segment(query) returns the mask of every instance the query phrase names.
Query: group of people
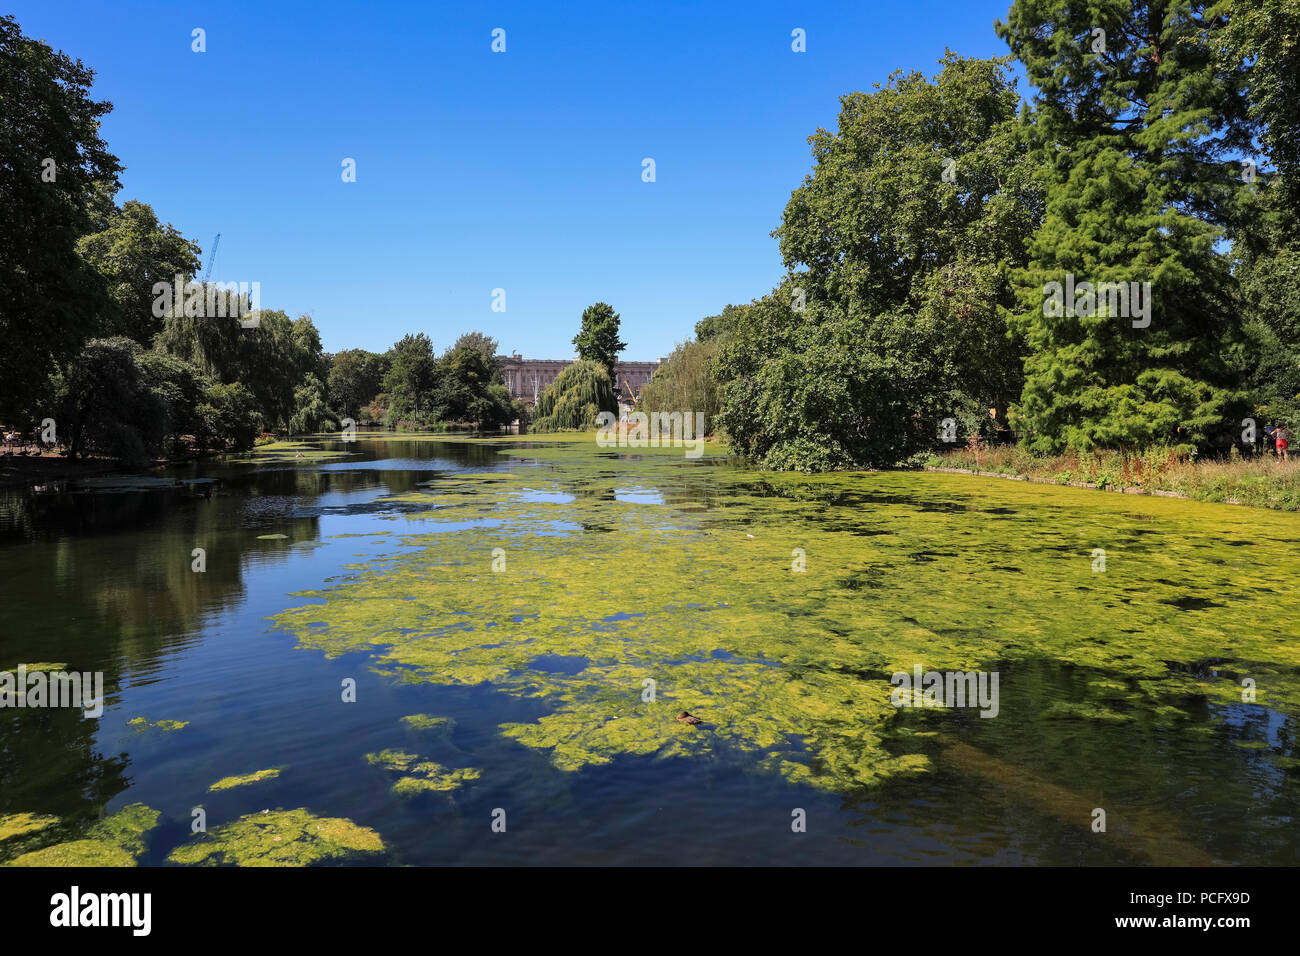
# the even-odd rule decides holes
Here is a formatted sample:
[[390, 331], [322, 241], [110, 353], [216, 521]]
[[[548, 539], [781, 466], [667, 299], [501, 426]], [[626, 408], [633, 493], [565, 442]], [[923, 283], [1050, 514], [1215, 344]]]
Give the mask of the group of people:
[[1268, 437], [1273, 440], [1276, 452], [1280, 460], [1284, 461], [1288, 460], [1288, 448], [1289, 440], [1292, 436], [1289, 430], [1280, 425], [1276, 426], [1266, 425], [1265, 432]]
[[[15, 454], [26, 455], [28, 447], [36, 443], [27, 440], [19, 430], [3, 429], [3, 454], [8, 455]], [[21, 449], [15, 453], [15, 447]], [[39, 454], [39, 446], [36, 453]]]

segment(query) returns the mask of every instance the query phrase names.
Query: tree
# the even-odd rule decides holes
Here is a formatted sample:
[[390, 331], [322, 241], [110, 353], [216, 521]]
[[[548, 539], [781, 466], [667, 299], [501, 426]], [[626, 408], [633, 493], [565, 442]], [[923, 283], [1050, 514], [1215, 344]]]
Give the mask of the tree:
[[200, 448], [221, 451], [239, 451], [251, 448], [263, 424], [252, 394], [242, 383], [214, 383], [206, 389], [203, 400], [196, 409], [196, 416], [202, 425], [201, 434], [196, 435]]
[[111, 103], [90, 99], [93, 71], [42, 43], [24, 36], [13, 16], [0, 16], [0, 419], [16, 419], [33, 410], [53, 365], [74, 356], [94, 329], [107, 303], [103, 280], [77, 252], [77, 239], [95, 228], [106, 213], [107, 198], [117, 191], [120, 165], [100, 136], [100, 118], [112, 110]]
[[721, 344], [716, 362], [722, 408], [717, 420], [735, 450], [769, 469], [811, 471], [893, 465], [933, 443], [939, 420], [951, 411], [937, 355], [943, 344], [944, 329], [927, 313], [897, 309], [876, 313], [857, 302], [846, 307], [827, 299], [813, 299], [802, 313], [792, 308], [793, 279], [747, 309], [729, 337]]
[[[609, 304], [598, 302], [586, 308], [582, 314], [581, 329], [572, 341], [577, 348], [579, 359], [596, 362], [602, 365], [611, 381], [614, 377], [618, 355], [627, 345], [619, 338], [620, 318]], [[617, 411], [616, 397], [615, 404], [602, 410]]]
[[159, 455], [167, 430], [168, 409], [165, 401], [151, 389], [139, 363], [142, 351], [137, 343], [125, 337], [91, 340], [56, 378], [57, 418], [71, 457], [87, 454], [96, 454], [137, 465]]
[[313, 374], [308, 373], [300, 385], [296, 388], [294, 397], [295, 409], [288, 423], [288, 429], [291, 434], [304, 434], [335, 430], [337, 422], [335, 416], [328, 406], [326, 386]]
[[1017, 133], [1017, 98], [1007, 59], [975, 60], [948, 53], [936, 78], [898, 72], [874, 92], [843, 96], [837, 132], [819, 129], [810, 139], [816, 166], [788, 203], [776, 234], [790, 277], [770, 295], [748, 306], [732, 307], [700, 331], [720, 340], [715, 364], [721, 408], [718, 420], [735, 449], [770, 468], [809, 470], [898, 464], [933, 445], [941, 420], [980, 406], [1004, 410], [1019, 391], [1022, 342], [1009, 335], [1002, 307], [1015, 301], [1003, 268], [1023, 262], [1025, 243], [1037, 224], [1042, 202], [1034, 165]]
[[718, 384], [712, 372], [712, 363], [718, 352], [719, 339], [714, 337], [702, 342], [689, 341], [679, 344], [655, 372], [651, 381], [644, 386], [637, 398], [637, 409], [644, 411], [662, 411], [701, 412], [705, 414], [706, 429], [711, 429], [720, 408]]
[[[1030, 449], [1044, 452], [1164, 443], [1189, 447], [1240, 428], [1233, 420], [1244, 410], [1240, 381], [1242, 333], [1232, 298], [1227, 257], [1217, 249], [1244, 199], [1235, 158], [1250, 150], [1255, 127], [1247, 114], [1245, 64], [1218, 62], [1214, 38], [1226, 21], [1205, 3], [1119, 0], [1081, 6], [1066, 0], [1016, 0], [998, 31], [1021, 61], [1036, 92], [1022, 132], [1048, 171], [1049, 195], [1044, 221], [1031, 242], [1029, 266], [1015, 276], [1020, 295], [1013, 322], [1031, 346], [1023, 392], [1014, 415]], [[1102, 284], [1123, 283], [1128, 303], [1111, 284], [1105, 305], [1088, 297]], [[1076, 283], [1092, 283], [1067, 303], [1060, 291]], [[1144, 312], [1134, 307], [1133, 297], [1148, 288]]]
[[162, 282], [171, 286], [178, 275], [188, 282], [200, 267], [199, 247], [169, 224], [161, 226], [151, 206], [137, 200], [129, 200], [110, 216], [107, 228], [79, 239], [79, 251], [99, 272], [106, 282], [110, 305], [100, 330], [103, 335], [126, 335], [147, 348], [163, 325], [163, 317], [154, 315], [154, 283]]
[[1212, 9], [1216, 19], [1226, 15], [1227, 25], [1210, 35], [1219, 55], [1219, 69], [1237, 75], [1244, 63], [1249, 115], [1260, 126], [1260, 138], [1281, 177], [1286, 204], [1292, 217], [1300, 216], [1300, 6], [1290, 0], [1223, 0]]
[[1240, 304], [1250, 342], [1249, 381], [1252, 405], [1248, 414], [1261, 419], [1257, 424], [1278, 423], [1300, 428], [1300, 230], [1287, 206], [1289, 201], [1279, 179], [1269, 183], [1251, 209], [1250, 224], [1233, 245], [1234, 272], [1238, 282]]
[[294, 320], [281, 310], [260, 309], [257, 327], [242, 327], [233, 307], [225, 309], [225, 316], [187, 316], [175, 308], [165, 318], [155, 346], [160, 350], [177, 356], [199, 367], [215, 380], [226, 385], [241, 381], [253, 396], [257, 408], [268, 428], [287, 428], [298, 405], [297, 389], [311, 376], [321, 381], [328, 374], [318, 332], [309, 316], [303, 315]]
[[[495, 343], [478, 333], [471, 333], [457, 339], [457, 344], [444, 355], [439, 365], [436, 395], [437, 419], [447, 421], [473, 422], [484, 428], [496, 428], [509, 423], [513, 418], [510, 396], [495, 358]], [[491, 346], [490, 351], [484, 348], [484, 338]]]
[[422, 333], [406, 335], [390, 349], [390, 365], [384, 379], [383, 390], [388, 396], [387, 420], [390, 425], [402, 421], [429, 421], [434, 412], [434, 389], [437, 379], [437, 362], [431, 341]]
[[148, 388], [158, 397], [165, 412], [163, 431], [174, 453], [183, 450], [184, 436], [193, 436], [197, 445], [204, 430], [204, 424], [196, 410], [205, 399], [207, 390], [214, 384], [210, 378], [194, 365], [166, 353], [154, 351], [141, 351], [136, 358], [136, 363]]
[[387, 356], [360, 349], [351, 349], [334, 354], [331, 358], [328, 379], [328, 405], [341, 416], [360, 420], [369, 414], [368, 405], [381, 391], [390, 360]]
[[703, 318], [696, 323], [695, 330], [696, 341], [702, 343], [728, 333], [734, 326], [739, 314], [749, 307], [748, 305], [738, 305], [727, 304], [720, 314]]
[[495, 365], [499, 349], [499, 345], [497, 340], [479, 331], [472, 331], [463, 334], [457, 339], [451, 350], [455, 350], [464, 347], [472, 348], [479, 352], [488, 362]]
[[538, 399], [532, 429], [541, 432], [588, 429], [596, 426], [598, 412], [617, 405], [613, 383], [603, 364], [592, 360], [579, 360], [561, 371]]

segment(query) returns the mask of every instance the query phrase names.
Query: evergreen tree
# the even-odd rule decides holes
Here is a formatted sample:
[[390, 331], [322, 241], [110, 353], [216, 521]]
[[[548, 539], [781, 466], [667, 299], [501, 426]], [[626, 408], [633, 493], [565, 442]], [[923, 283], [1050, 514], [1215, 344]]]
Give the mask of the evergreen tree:
[[[1247, 116], [1243, 63], [1220, 67], [1213, 38], [1227, 22], [1210, 4], [1178, 0], [1110, 0], [1085, 5], [1064, 0], [1017, 0], [999, 29], [1037, 89], [1023, 127], [1027, 141], [1048, 171], [1050, 185], [1045, 220], [1030, 244], [1029, 265], [1015, 276], [1020, 295], [1013, 324], [1029, 341], [1025, 386], [1013, 416], [1029, 447], [1042, 452], [1162, 443], [1188, 446], [1231, 435], [1244, 406], [1240, 382], [1243, 337], [1234, 305], [1227, 257], [1219, 250], [1244, 196], [1236, 158], [1250, 150], [1254, 125]], [[1116, 289], [1099, 302], [1096, 292], [1102, 283], [1121, 283], [1130, 296], [1127, 305]], [[1147, 288], [1151, 298], [1132, 301]]]
[[[618, 354], [627, 346], [619, 337], [620, 317], [608, 303], [598, 302], [586, 308], [582, 315], [581, 331], [572, 340], [577, 349], [579, 359], [597, 362], [604, 367], [610, 380], [614, 380]], [[601, 409], [613, 412], [617, 410], [617, 400], [614, 396], [612, 405]]]

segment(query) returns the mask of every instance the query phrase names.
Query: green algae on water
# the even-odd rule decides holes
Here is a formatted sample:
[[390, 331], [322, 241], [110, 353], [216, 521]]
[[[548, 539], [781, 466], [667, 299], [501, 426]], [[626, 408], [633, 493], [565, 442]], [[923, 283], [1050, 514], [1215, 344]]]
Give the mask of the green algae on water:
[[380, 752], [367, 754], [365, 759], [371, 764], [402, 775], [394, 784], [392, 788], [395, 793], [406, 795], [426, 791], [436, 791], [445, 792], [457, 789], [467, 782], [478, 779], [482, 772], [474, 768], [448, 769], [433, 761], [423, 760], [416, 754], [394, 749], [386, 749]]
[[60, 844], [24, 854], [4, 864], [9, 867], [48, 867], [55, 868], [78, 867], [136, 867], [136, 859], [127, 851], [111, 844], [96, 840], [83, 839]]
[[0, 842], [14, 837], [41, 831], [59, 822], [59, 817], [25, 812], [0, 817]]
[[[303, 598], [317, 602], [276, 615], [275, 624], [329, 657], [364, 651], [376, 672], [406, 683], [486, 687], [544, 707], [537, 719], [502, 724], [502, 735], [548, 754], [554, 766], [568, 772], [633, 755], [712, 761], [724, 750], [748, 752], [755, 768], [827, 790], [847, 792], [932, 769], [919, 724], [938, 728], [953, 715], [941, 708], [902, 722], [889, 697], [893, 672], [996, 670], [1010, 664], [1000, 691], [1007, 701], [1020, 694], [1015, 665], [1041, 661], [1090, 676], [1052, 714], [1063, 721], [1189, 723], [1198, 703], [1241, 704], [1243, 676], [1258, 680], [1258, 701], [1287, 715], [1300, 715], [1300, 649], [1278, 616], [1251, 613], [1259, 593], [1286, 594], [1300, 565], [1291, 541], [1300, 537], [1300, 517], [1282, 516], [1265, 528], [1237, 509], [1168, 499], [1132, 501], [1073, 489], [1005, 482], [981, 490], [964, 477], [909, 473], [762, 474], [726, 464], [719, 456], [692, 461], [671, 449], [598, 449], [586, 434], [500, 443], [512, 471], [441, 476], [389, 498], [420, 531], [402, 536], [406, 551], [381, 563], [360, 564]], [[674, 721], [682, 708], [706, 719], [707, 731]], [[654, 505], [623, 493], [630, 488], [656, 490]], [[505, 550], [505, 571], [489, 570], [495, 548]], [[1096, 547], [1108, 554], [1104, 573], [1092, 568]], [[582, 660], [580, 669], [555, 668], [556, 660]], [[1227, 546], [1233, 540], [1251, 540], [1250, 553]]]
[[167, 732], [179, 730], [187, 726], [190, 722], [171, 719], [164, 719], [151, 723], [142, 715], [127, 721], [127, 725], [138, 731], [142, 731], [152, 728]]
[[156, 827], [161, 813], [140, 803], [134, 803], [124, 807], [116, 813], [93, 825], [86, 831], [84, 838], [57, 844], [22, 854], [3, 865], [17, 867], [134, 867], [145, 846], [145, 834]]
[[276, 778], [280, 775], [282, 768], [270, 768], [245, 775], [239, 776], [228, 776], [221, 779], [209, 786], [208, 791], [213, 792], [237, 788]]
[[286, 866], [305, 866], [324, 861], [341, 860], [382, 852], [385, 844], [375, 831], [343, 818], [319, 817], [302, 808], [290, 810], [265, 811], [244, 816], [172, 851], [168, 858], [170, 862], [187, 865]]
[[93, 825], [87, 832], [88, 837], [120, 847], [137, 856], [144, 851], [144, 834], [156, 827], [161, 816], [160, 812], [140, 803], [134, 803], [124, 807], [116, 813]]
[[402, 722], [412, 729], [426, 731], [438, 731], [445, 732], [450, 730], [454, 725], [454, 721], [449, 718], [423, 714], [415, 714], [403, 717]]
[[258, 446], [249, 453], [231, 456], [226, 459], [231, 462], [260, 464], [301, 462], [305, 463], [326, 461], [348, 457], [353, 452], [338, 450], [325, 450], [303, 442], [281, 441]]

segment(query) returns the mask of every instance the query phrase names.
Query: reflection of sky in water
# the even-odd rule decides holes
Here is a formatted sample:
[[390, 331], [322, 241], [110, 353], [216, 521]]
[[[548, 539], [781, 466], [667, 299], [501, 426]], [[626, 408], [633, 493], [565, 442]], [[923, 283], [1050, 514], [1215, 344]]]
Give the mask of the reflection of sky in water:
[[518, 491], [514, 495], [517, 500], [533, 503], [562, 504], [571, 504], [575, 499], [572, 495], [556, 492], [548, 492], [532, 490]]
[[665, 501], [662, 493], [658, 490], [638, 487], [627, 489], [614, 488], [614, 496], [617, 501], [639, 504], [663, 505]]

